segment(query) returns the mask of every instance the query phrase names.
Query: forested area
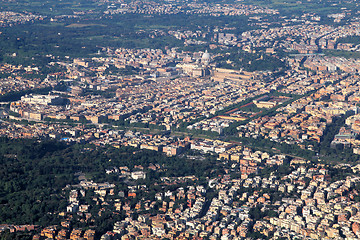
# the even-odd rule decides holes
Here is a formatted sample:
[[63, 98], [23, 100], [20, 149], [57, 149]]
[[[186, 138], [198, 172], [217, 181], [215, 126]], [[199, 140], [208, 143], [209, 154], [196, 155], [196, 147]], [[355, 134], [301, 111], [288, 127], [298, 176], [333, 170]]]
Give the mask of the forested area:
[[[129, 147], [114, 148], [110, 146], [106, 147], [101, 147], [78, 145], [67, 145], [63, 143], [54, 141], [41, 141], [25, 139], [19, 140], [12, 140], [5, 138], [0, 138], [0, 162], [2, 167], [0, 171], [0, 223], [49, 225], [59, 220], [57, 214], [46, 214], [66, 211], [67, 204], [63, 189], [66, 185], [79, 183], [74, 174], [82, 171], [90, 181], [115, 183], [121, 187], [121, 180], [115, 175], [104, 174], [106, 168], [126, 166], [131, 170], [137, 165], [143, 166], [148, 176], [145, 180], [139, 180], [142, 184], [146, 184], [150, 190], [154, 188], [153, 183], [157, 181], [163, 176], [173, 177], [180, 176], [195, 175], [200, 179], [217, 176], [222, 173], [221, 167], [214, 170], [215, 158], [209, 155], [203, 160], [190, 160], [186, 158], [170, 157], [158, 152], [147, 150], [140, 150]], [[162, 171], [154, 171], [146, 168], [152, 163], [162, 165]]]
[[[166, 47], [184, 47], [183, 41], [167, 34], [167, 31], [182, 28], [195, 31], [199, 29], [199, 26], [205, 26], [208, 28], [225, 25], [229, 27], [236, 27], [237, 34], [250, 29], [248, 25], [242, 23], [247, 22], [247, 17], [237, 16], [199, 16], [182, 14], [168, 15], [158, 15], [150, 16], [134, 14], [127, 14], [99, 18], [95, 17], [87, 19], [61, 19], [53, 23], [48, 19], [40, 23], [19, 25], [3, 29], [0, 35], [0, 46], [1, 52], [0, 59], [4, 62], [12, 64], [18, 64], [29, 65], [34, 64], [44, 66], [53, 59], [45, 56], [47, 55], [63, 57], [67, 56], [74, 57], [84, 57], [93, 56], [102, 47], [144, 48], [163, 49]], [[160, 30], [164, 31], [164, 35]], [[16, 52], [16, 56], [12, 55]]]
[[238, 69], [243, 69], [250, 72], [257, 71], [266, 71], [264, 70], [275, 71], [281, 69], [286, 69], [286, 63], [276, 57], [264, 54], [253, 53], [249, 53], [242, 51], [232, 51], [231, 53], [226, 55], [215, 58], [215, 60], [218, 64], [217, 66], [221, 68], [235, 69], [240, 70]]

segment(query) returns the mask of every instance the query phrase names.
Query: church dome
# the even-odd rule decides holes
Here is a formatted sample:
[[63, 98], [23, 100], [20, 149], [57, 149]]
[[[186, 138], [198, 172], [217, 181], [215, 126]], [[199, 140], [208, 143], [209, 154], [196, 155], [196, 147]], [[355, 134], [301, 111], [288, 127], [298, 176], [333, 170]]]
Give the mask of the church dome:
[[202, 61], [210, 61], [210, 55], [207, 50], [206, 50], [204, 54], [202, 56]]

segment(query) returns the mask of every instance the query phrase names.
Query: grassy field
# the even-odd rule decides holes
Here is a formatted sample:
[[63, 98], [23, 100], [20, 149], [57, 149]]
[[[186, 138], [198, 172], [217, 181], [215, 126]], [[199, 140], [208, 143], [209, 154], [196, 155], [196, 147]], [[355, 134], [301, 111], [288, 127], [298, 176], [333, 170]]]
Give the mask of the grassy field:
[[107, 27], [107, 25], [101, 24], [84, 24], [78, 23], [74, 23], [66, 26], [68, 28], [76, 28], [91, 27], [95, 26], [102, 27]]

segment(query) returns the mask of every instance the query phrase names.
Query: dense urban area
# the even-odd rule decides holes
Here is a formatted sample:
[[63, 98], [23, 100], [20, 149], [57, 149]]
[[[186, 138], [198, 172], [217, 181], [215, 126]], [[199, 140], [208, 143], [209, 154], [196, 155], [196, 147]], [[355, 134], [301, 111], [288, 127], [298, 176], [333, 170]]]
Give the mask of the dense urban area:
[[99, 239], [103, 240], [128, 239], [360, 239], [360, 4], [356, 1], [276, 0], [146, 1], [111, 0], [91, 1], [47, 1], [5, 0], [0, 3], [0, 168], [0, 239]]

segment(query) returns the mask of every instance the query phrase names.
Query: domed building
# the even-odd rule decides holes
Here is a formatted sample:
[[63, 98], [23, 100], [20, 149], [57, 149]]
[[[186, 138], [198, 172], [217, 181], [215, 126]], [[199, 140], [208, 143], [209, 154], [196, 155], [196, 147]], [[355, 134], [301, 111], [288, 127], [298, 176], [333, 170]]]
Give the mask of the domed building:
[[208, 53], [207, 49], [204, 54], [202, 56], [201, 60], [202, 64], [207, 65], [209, 64], [211, 59], [210, 54], [211, 53]]

